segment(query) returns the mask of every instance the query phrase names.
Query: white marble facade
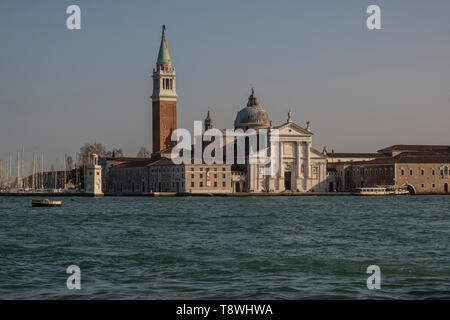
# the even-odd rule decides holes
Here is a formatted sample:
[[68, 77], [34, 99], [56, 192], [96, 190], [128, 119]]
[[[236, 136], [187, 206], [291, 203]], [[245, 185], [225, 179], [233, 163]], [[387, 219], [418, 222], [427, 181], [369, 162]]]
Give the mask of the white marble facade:
[[292, 120], [291, 113], [289, 113], [288, 121], [283, 125], [269, 129], [272, 133], [275, 128], [279, 133], [279, 150], [273, 144], [274, 136], [269, 134], [269, 152], [278, 157], [280, 166], [278, 170], [273, 172], [272, 175], [263, 175], [261, 170], [265, 165], [255, 164], [250, 164], [248, 169], [249, 189], [250, 192], [327, 192], [326, 179], [326, 156], [312, 148], [312, 139], [313, 133], [310, 131], [309, 126], [305, 129], [296, 124]]

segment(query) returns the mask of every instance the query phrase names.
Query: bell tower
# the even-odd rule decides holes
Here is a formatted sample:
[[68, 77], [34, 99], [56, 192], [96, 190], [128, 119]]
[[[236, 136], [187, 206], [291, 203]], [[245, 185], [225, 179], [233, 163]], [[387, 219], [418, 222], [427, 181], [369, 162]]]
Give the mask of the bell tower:
[[172, 66], [172, 63], [166, 41], [165, 32], [165, 25], [162, 26], [162, 37], [157, 62], [152, 76], [153, 80], [152, 107], [152, 131], [153, 153], [157, 153], [163, 150], [168, 149], [177, 143], [171, 141], [172, 132], [177, 129], [177, 112], [176, 107], [177, 103], [176, 82], [176, 77], [175, 70]]

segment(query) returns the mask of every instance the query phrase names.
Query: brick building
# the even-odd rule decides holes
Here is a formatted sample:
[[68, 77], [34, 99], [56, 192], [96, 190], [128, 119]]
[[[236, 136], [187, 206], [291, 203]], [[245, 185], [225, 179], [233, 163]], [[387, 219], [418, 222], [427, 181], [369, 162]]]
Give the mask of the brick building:
[[220, 165], [194, 164], [183, 164], [177, 165], [167, 158], [133, 161], [126, 161], [122, 163], [118, 163], [110, 169], [106, 183], [107, 187], [105, 192], [108, 194], [139, 194], [155, 192], [198, 193], [211, 193], [216, 194], [233, 192], [233, 183], [231, 165], [224, 164]]
[[329, 187], [337, 191], [350, 191], [360, 187], [373, 187], [381, 185], [407, 185], [411, 194], [441, 194], [449, 192], [449, 182], [450, 150], [449, 146], [404, 145], [397, 145], [377, 151], [381, 155], [375, 159], [366, 161], [346, 162], [333, 163], [328, 165], [330, 183], [335, 185]]

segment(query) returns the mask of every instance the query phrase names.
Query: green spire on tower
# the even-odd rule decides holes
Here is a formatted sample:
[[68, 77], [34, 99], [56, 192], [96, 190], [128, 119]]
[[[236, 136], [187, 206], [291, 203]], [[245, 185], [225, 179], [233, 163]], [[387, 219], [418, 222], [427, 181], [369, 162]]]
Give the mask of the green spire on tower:
[[161, 43], [159, 51], [158, 59], [157, 60], [157, 64], [161, 65], [164, 64], [171, 64], [171, 60], [169, 52], [166, 41], [165, 34], [165, 29], [166, 29], [165, 25], [163, 25], [162, 30], [162, 36]]

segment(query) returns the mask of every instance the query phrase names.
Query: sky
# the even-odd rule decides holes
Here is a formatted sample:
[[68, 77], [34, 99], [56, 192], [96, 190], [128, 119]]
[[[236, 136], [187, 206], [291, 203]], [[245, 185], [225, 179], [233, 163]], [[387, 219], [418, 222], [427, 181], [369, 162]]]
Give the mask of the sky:
[[[359, 0], [257, 1], [243, 0], [211, 1], [131, 0], [127, 1], [87, 0], [20, 1], [2, 0], [0, 4], [0, 160], [5, 160], [24, 145], [26, 160], [31, 161], [33, 152], [44, 153], [47, 167], [59, 159], [60, 166], [65, 153], [73, 156], [85, 142], [101, 142], [108, 148], [122, 148], [127, 156], [135, 156], [141, 146], [151, 149], [151, 76], [160, 46], [161, 26], [165, 23], [168, 47], [177, 75], [178, 109], [178, 126], [192, 130], [194, 120], [203, 120], [209, 108], [216, 128], [232, 128], [237, 111], [245, 106], [253, 86], [261, 107], [266, 109], [275, 126], [286, 122], [288, 110], [293, 111], [293, 121], [303, 126], [310, 120], [314, 147], [320, 150], [324, 147], [337, 152], [372, 152], [393, 144], [450, 144], [450, 0], [436, 0], [432, 2], [413, 0]], [[81, 7], [81, 30], [68, 30], [66, 26], [66, 8], [73, 3]], [[366, 27], [367, 7], [373, 4], [380, 6], [382, 30], [370, 30]]]

